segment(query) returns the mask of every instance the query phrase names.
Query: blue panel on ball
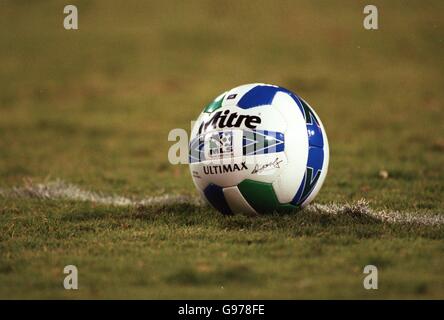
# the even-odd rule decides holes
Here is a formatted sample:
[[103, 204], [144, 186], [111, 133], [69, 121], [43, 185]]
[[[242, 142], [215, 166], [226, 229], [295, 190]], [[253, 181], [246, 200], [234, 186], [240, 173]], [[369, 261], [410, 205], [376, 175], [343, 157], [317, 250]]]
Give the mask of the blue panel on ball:
[[276, 93], [279, 92], [287, 93], [295, 102], [298, 106], [300, 110], [305, 116], [304, 107], [302, 101], [296, 94], [285, 88], [281, 87], [265, 85], [259, 85], [249, 90], [238, 102], [237, 106], [243, 109], [253, 108], [258, 106], [267, 105], [271, 104]]
[[309, 167], [313, 169], [315, 173], [322, 170], [324, 159], [324, 153], [323, 148], [315, 147], [309, 147], [309, 155], [307, 163], [307, 167]]
[[297, 191], [297, 192], [291, 203], [294, 205], [301, 205], [310, 195], [313, 191], [318, 181], [321, 174], [324, 161], [324, 138], [320, 123], [313, 111], [305, 102], [305, 101], [293, 93], [289, 92], [290, 95], [298, 106], [306, 122], [306, 125], [308, 137], [309, 151], [306, 170], [303, 180]]
[[301, 205], [310, 195], [314, 189], [318, 181], [321, 174], [324, 161], [324, 152], [323, 148], [315, 147], [309, 147], [309, 152], [306, 171], [302, 182], [295, 196], [291, 202], [291, 204], [296, 205]]
[[322, 129], [321, 128], [320, 123], [312, 109], [309, 107], [303, 99], [298, 98], [300, 101], [302, 107], [302, 111], [305, 119], [306, 120], [307, 130], [309, 141], [309, 145], [312, 146], [322, 147], [324, 146]]
[[276, 92], [283, 90], [278, 87], [262, 85], [257, 85], [259, 86], [254, 87], [242, 96], [242, 97], [238, 102], [237, 106], [243, 109], [253, 108], [258, 106], [267, 105], [271, 104]]
[[324, 143], [323, 142], [323, 135], [320, 126], [314, 123], [315, 124], [307, 124], [307, 132], [308, 136], [309, 146], [314, 146], [318, 147], [323, 148]]
[[212, 184], [210, 184], [205, 188], [204, 193], [205, 196], [212, 206], [222, 213], [226, 215], [228, 215], [232, 214], [232, 212], [227, 203], [224, 195], [222, 187]]

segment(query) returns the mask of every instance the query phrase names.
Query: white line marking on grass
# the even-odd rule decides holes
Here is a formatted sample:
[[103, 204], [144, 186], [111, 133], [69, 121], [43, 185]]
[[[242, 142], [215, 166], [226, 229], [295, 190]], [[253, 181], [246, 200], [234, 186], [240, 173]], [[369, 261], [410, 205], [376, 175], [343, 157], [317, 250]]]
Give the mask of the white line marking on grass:
[[[197, 206], [203, 206], [205, 202], [197, 197], [182, 195], [167, 194], [136, 199], [115, 195], [106, 195], [101, 193], [84, 190], [75, 185], [56, 180], [48, 183], [38, 183], [28, 182], [23, 186], [10, 189], [0, 189], [0, 197], [7, 198], [31, 198], [55, 200], [63, 199], [68, 200], [90, 202], [106, 205], [119, 206], [179, 205], [182, 204], [191, 204]], [[385, 210], [377, 211], [372, 209], [367, 201], [363, 199], [353, 203], [337, 204], [310, 204], [304, 210], [311, 213], [330, 215], [346, 215], [360, 217], [368, 217], [389, 223], [402, 223], [428, 225], [444, 225], [444, 215], [432, 214], [428, 215], [416, 213], [401, 212]]]
[[114, 195], [107, 195], [82, 189], [75, 185], [66, 183], [60, 180], [56, 180], [48, 183], [38, 183], [28, 182], [23, 186], [10, 189], [0, 189], [0, 197], [9, 198], [32, 198], [53, 200], [57, 200], [61, 199], [96, 203], [105, 205], [120, 206], [158, 205], [191, 204], [199, 204], [199, 199], [183, 195], [178, 195], [166, 194], [159, 196], [153, 196], [141, 199], [133, 199], [126, 197]]
[[343, 204], [329, 204], [325, 205], [316, 203], [308, 205], [305, 209], [309, 212], [331, 215], [342, 215], [347, 214], [351, 216], [367, 216], [384, 222], [393, 223], [402, 223], [428, 225], [444, 225], [444, 215], [432, 214], [428, 215], [416, 213], [392, 211], [386, 210], [377, 211], [372, 209], [369, 204], [365, 199], [362, 199], [350, 204], [349, 203]]

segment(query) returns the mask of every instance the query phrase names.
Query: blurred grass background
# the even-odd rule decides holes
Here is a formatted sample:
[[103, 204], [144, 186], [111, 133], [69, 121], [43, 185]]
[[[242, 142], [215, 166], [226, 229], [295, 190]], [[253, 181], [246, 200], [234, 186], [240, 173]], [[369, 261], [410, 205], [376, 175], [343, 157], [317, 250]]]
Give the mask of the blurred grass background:
[[[63, 29], [63, 1], [10, 1], [0, 0], [0, 188], [22, 185], [23, 178], [37, 181], [61, 179], [91, 190], [127, 195], [142, 196], [167, 192], [195, 194], [187, 166], [171, 166], [167, 160], [168, 132], [174, 128], [188, 128], [206, 104], [221, 92], [238, 85], [253, 82], [273, 83], [295, 91], [313, 106], [325, 125], [331, 147], [331, 163], [325, 185], [316, 200], [322, 203], [351, 201], [366, 197], [375, 208], [443, 214], [444, 164], [443, 108], [444, 3], [440, 1], [372, 1], [379, 8], [379, 31], [367, 31], [362, 27], [364, 1], [69, 1], [79, 9], [79, 31], [68, 31]], [[19, 212], [27, 217], [22, 223], [31, 223], [36, 215], [48, 218], [78, 210], [89, 212], [83, 206], [47, 204], [2, 200], [4, 227], [13, 225], [4, 235], [3, 249], [9, 252], [16, 246], [28, 246], [9, 237], [9, 231], [19, 226], [11, 222]], [[420, 268], [425, 268], [429, 259], [443, 253], [441, 244], [413, 237], [417, 250], [412, 254], [421, 261]], [[26, 260], [19, 249], [6, 264], [5, 270], [12, 270]], [[310, 234], [316, 235], [309, 241], [327, 241], [318, 228]], [[18, 272], [5, 288], [19, 287], [16, 281], [23, 273]], [[388, 249], [387, 259], [395, 259], [400, 247]], [[267, 296], [267, 292], [278, 292], [279, 284], [273, 283], [270, 289], [255, 296]], [[206, 231], [223, 233], [223, 221]], [[381, 179], [379, 170], [387, 170], [389, 179]], [[32, 228], [26, 237], [35, 237], [40, 233]], [[442, 233], [432, 232], [429, 237], [442, 239]], [[430, 256], [419, 258], [423, 250], [430, 250]], [[403, 293], [401, 281], [395, 294]], [[38, 250], [48, 242], [39, 240]], [[442, 292], [442, 282], [433, 295]], [[354, 253], [370, 248], [365, 244]], [[417, 287], [424, 292], [422, 281]], [[354, 292], [345, 290], [340, 296]], [[297, 248], [288, 246], [288, 253]], [[442, 258], [436, 265], [442, 267]]]

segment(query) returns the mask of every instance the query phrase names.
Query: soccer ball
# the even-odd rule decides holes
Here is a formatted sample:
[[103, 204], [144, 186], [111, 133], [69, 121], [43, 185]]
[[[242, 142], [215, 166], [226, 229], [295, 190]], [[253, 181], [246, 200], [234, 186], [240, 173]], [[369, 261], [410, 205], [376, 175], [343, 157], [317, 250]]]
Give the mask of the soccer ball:
[[200, 194], [216, 209], [224, 214], [242, 213], [251, 214], [294, 211], [309, 204], [318, 193], [326, 177], [329, 159], [329, 146], [324, 128], [318, 116], [306, 101], [287, 89], [269, 84], [254, 83], [236, 87], [220, 95], [206, 107], [198, 118], [192, 130], [189, 148], [189, 160], [192, 179]]

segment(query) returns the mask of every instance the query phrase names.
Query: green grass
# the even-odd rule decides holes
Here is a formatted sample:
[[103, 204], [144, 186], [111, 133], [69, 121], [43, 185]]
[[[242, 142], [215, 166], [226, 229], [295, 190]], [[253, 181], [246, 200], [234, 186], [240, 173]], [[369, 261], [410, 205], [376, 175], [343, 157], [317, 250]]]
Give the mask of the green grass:
[[[79, 31], [65, 31], [62, 26], [64, 4], [60, 1], [1, 1], [0, 10], [0, 189], [9, 189], [31, 179], [36, 182], [62, 179], [88, 190], [134, 197], [171, 193], [195, 195], [187, 166], [171, 166], [167, 160], [169, 130], [188, 127], [206, 104], [221, 92], [242, 83], [263, 82], [278, 84], [298, 93], [315, 108], [326, 128], [332, 150], [328, 178], [316, 201], [321, 204], [352, 202], [365, 197], [373, 208], [429, 215], [444, 215], [444, 124], [443, 107], [444, 5], [441, 1], [378, 1], [380, 31], [365, 31], [362, 26], [364, 1], [277, 1], [186, 1], [150, 2], [128, 1], [73, 1], [79, 8]], [[138, 208], [105, 206], [92, 203], [0, 197], [0, 298], [444, 298], [444, 227], [409, 224], [390, 224], [366, 217], [320, 215], [303, 212], [296, 215], [259, 217], [223, 217], [207, 207], [170, 205]], [[379, 290], [364, 291], [362, 269], [367, 263], [379, 266]], [[74, 263], [79, 269], [79, 291], [63, 290], [63, 266]], [[389, 179], [380, 178], [379, 170], [388, 170]]]

